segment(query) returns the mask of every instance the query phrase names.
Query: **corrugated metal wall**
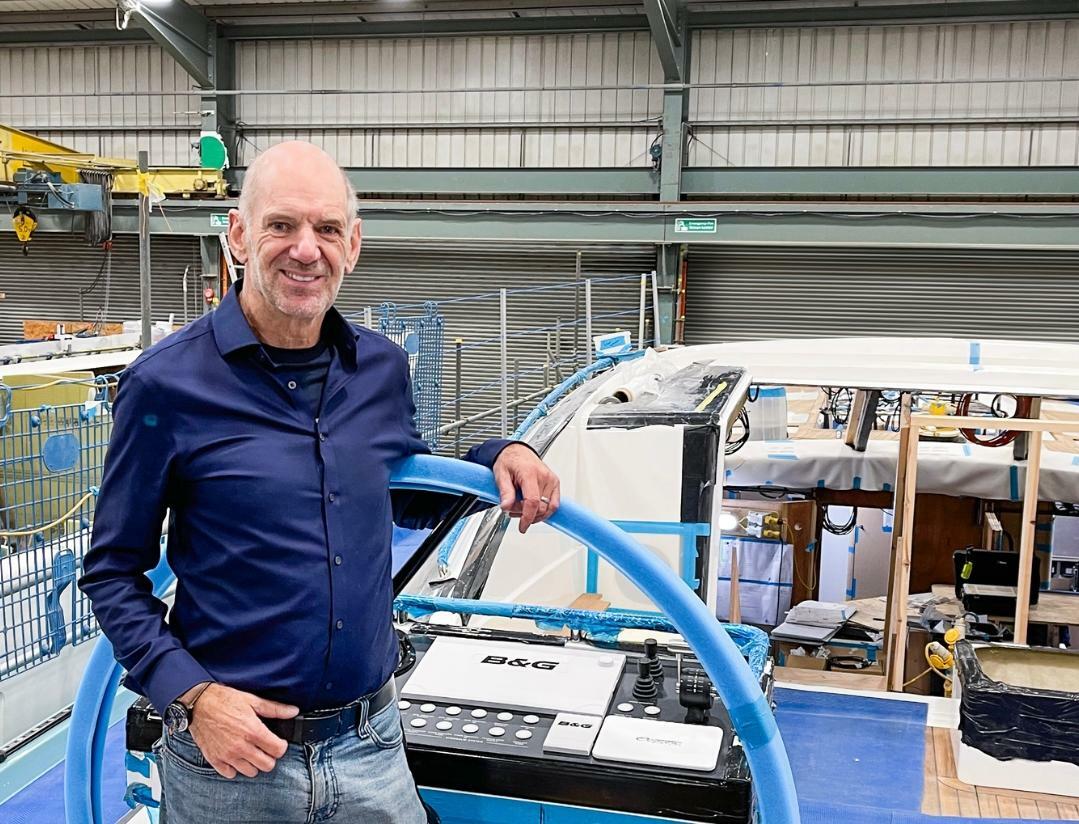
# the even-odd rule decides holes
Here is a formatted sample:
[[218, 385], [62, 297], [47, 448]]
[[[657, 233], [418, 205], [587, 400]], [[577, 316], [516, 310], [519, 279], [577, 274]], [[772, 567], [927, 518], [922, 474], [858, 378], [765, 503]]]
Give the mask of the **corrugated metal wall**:
[[244, 89], [351, 89], [368, 93], [285, 96], [246, 96], [239, 100], [239, 117], [248, 125], [241, 164], [249, 162], [255, 147], [298, 136], [322, 144], [346, 166], [619, 166], [648, 164], [647, 150], [658, 129], [653, 123], [661, 114], [662, 94], [659, 90], [545, 91], [550, 86], [661, 84], [662, 74], [648, 32], [580, 34], [240, 42], [237, 47], [237, 84]]
[[686, 342], [691, 344], [787, 337], [856, 336], [970, 336], [1079, 342], [1079, 252], [793, 247], [716, 247], [695, 247], [690, 251], [686, 320]]
[[[1079, 80], [1079, 48], [1079, 20], [957, 24], [704, 30], [693, 33], [690, 81], [721, 86], [691, 91], [689, 165], [1066, 165], [1079, 163]], [[246, 125], [239, 164], [249, 162], [256, 148], [296, 136], [321, 144], [347, 166], [437, 166], [516, 167], [648, 165], [647, 149], [657, 133], [662, 101], [658, 89], [551, 90], [551, 86], [621, 86], [663, 82], [648, 32], [542, 35], [245, 41], [237, 44], [236, 83], [241, 89], [365, 91], [360, 93], [241, 96], [238, 115]], [[199, 128], [199, 100], [178, 64], [154, 45], [0, 47], [0, 112], [0, 120], [84, 150], [128, 157], [147, 147], [154, 163], [190, 164], [196, 158], [190, 146]], [[49, 93], [59, 97], [21, 97], [26, 93]]]
[[[443, 424], [453, 420], [452, 400], [456, 395], [454, 339], [463, 339], [461, 391], [470, 394], [462, 403], [463, 416], [499, 406], [500, 390], [494, 383], [499, 379], [499, 289], [531, 291], [509, 295], [507, 301], [508, 369], [533, 370], [519, 380], [519, 392], [522, 397], [542, 388], [546, 337], [545, 329], [551, 332], [553, 349], [557, 321], [567, 325], [561, 332], [561, 357], [568, 361], [574, 355], [574, 342], [583, 359], [586, 348], [584, 325], [571, 326], [578, 313], [584, 314], [584, 287], [535, 288], [575, 281], [578, 249], [581, 253], [581, 280], [632, 276], [616, 282], [593, 283], [594, 334], [622, 329], [638, 334], [639, 274], [654, 269], [654, 250], [648, 245], [631, 246], [489, 244], [365, 241], [357, 270], [346, 278], [336, 305], [343, 311], [361, 313], [364, 306], [378, 307], [384, 301], [396, 302], [402, 315], [420, 313], [422, 300], [435, 300], [446, 319], [443, 397], [448, 405], [443, 415]], [[498, 415], [468, 430], [474, 434], [499, 423]], [[577, 368], [568, 362], [561, 366], [561, 376], [568, 376]], [[465, 297], [487, 294], [480, 300], [459, 301]], [[522, 405], [522, 416], [536, 404]]]
[[155, 45], [129, 45], [0, 47], [0, 121], [78, 150], [108, 156], [134, 159], [139, 149], [149, 150], [152, 165], [197, 165], [198, 158], [191, 145], [199, 134], [199, 96], [190, 94], [192, 81], [174, 60]]
[[[138, 239], [132, 235], [116, 235], [112, 253], [111, 270], [105, 266], [105, 251], [87, 246], [78, 236], [38, 233], [32, 242], [30, 255], [22, 256], [18, 243], [0, 243], [0, 291], [7, 295], [0, 305], [0, 343], [9, 343], [23, 339], [23, 319], [60, 320], [80, 320], [80, 291], [82, 295], [82, 318], [90, 321], [99, 317], [104, 308], [108, 289], [107, 321], [137, 320], [140, 316]], [[177, 323], [184, 319], [183, 272], [188, 266], [189, 302], [188, 317], [193, 318], [201, 309], [200, 287], [201, 265], [197, 239], [189, 237], [171, 237], [155, 236], [151, 251], [152, 291], [152, 316], [154, 320], [166, 320], [173, 312]]]
[[780, 166], [792, 165], [881, 166], [926, 165], [1072, 165], [1079, 159], [1079, 20], [998, 23], [760, 29], [699, 31], [693, 35], [691, 81], [718, 86], [691, 91], [689, 120], [693, 125], [689, 165]]

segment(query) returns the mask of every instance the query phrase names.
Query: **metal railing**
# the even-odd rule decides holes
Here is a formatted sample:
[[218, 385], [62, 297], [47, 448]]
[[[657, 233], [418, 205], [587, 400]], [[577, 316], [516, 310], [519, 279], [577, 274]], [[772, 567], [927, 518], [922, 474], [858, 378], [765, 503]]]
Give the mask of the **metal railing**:
[[17, 674], [59, 655], [64, 646], [78, 644], [99, 632], [88, 601], [75, 585], [85, 552], [89, 549], [92, 519], [112, 423], [108, 392], [115, 379], [73, 375], [23, 378], [15, 386], [0, 382], [0, 637], [0, 679]]

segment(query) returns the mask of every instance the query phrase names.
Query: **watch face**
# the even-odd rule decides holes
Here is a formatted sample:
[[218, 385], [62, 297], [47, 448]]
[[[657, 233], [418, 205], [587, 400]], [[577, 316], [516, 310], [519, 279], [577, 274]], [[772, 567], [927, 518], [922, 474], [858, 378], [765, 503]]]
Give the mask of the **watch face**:
[[167, 729], [170, 734], [175, 734], [187, 730], [189, 721], [188, 709], [178, 702], [174, 702], [166, 707], [163, 720]]

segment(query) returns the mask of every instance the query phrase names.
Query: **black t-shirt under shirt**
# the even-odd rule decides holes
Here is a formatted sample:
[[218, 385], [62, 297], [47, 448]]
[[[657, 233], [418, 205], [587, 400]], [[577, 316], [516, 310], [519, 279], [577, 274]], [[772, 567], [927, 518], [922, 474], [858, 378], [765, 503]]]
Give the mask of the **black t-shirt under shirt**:
[[274, 371], [289, 391], [296, 393], [297, 401], [310, 412], [313, 418], [318, 416], [321, 405], [323, 390], [332, 356], [330, 345], [322, 338], [315, 346], [301, 349], [280, 348], [262, 344], [273, 364]]

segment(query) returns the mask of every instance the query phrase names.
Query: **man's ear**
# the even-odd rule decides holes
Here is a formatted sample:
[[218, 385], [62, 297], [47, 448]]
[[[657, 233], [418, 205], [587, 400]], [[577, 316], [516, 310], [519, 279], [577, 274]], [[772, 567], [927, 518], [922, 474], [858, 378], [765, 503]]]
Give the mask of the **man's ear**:
[[238, 262], [242, 264], [246, 263], [246, 241], [245, 234], [246, 228], [240, 213], [237, 209], [230, 209], [229, 214], [229, 221], [227, 237], [233, 258]]
[[354, 222], [349, 234], [350, 248], [348, 259], [348, 266], [346, 272], [350, 272], [355, 269], [359, 257], [362, 239], [362, 220], [357, 218]]

